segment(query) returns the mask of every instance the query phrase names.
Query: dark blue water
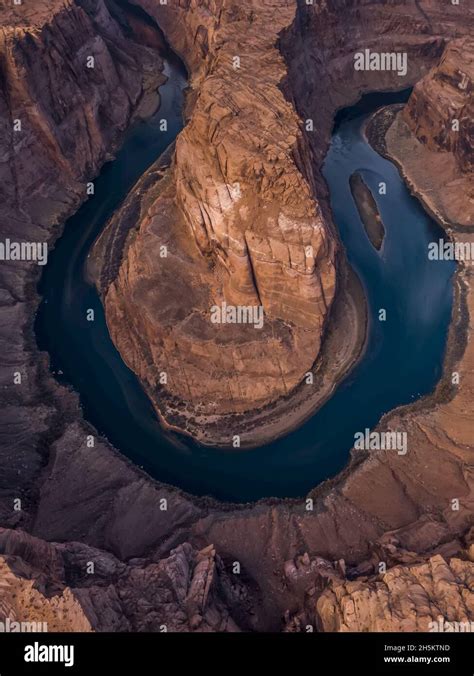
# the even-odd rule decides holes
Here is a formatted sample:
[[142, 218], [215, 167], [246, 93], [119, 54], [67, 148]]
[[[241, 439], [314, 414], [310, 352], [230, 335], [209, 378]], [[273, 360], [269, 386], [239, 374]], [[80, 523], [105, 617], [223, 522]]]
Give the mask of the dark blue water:
[[[94, 289], [85, 282], [84, 265], [91, 244], [134, 183], [174, 138], [182, 126], [181, 116], [183, 75], [173, 66], [171, 80], [161, 89], [164, 105], [153, 120], [133, 128], [115, 161], [105, 167], [96, 184], [96, 193], [67, 224], [46, 268], [39, 289], [44, 298], [37, 317], [36, 329], [39, 346], [50, 353], [51, 367], [59, 379], [79, 391], [85, 417], [124, 454], [148, 471], [153, 477], [198, 495], [211, 495], [222, 500], [245, 502], [268, 496], [297, 497], [343, 469], [356, 432], [375, 425], [386, 411], [431, 392], [440, 376], [452, 303], [453, 263], [427, 261], [427, 243], [441, 235], [438, 228], [410, 195], [395, 167], [370, 148], [360, 133], [368, 112], [388, 100], [382, 95], [372, 97], [338, 116], [338, 123], [324, 167], [335, 220], [350, 261], [366, 287], [370, 314], [368, 347], [364, 357], [324, 407], [295, 432], [267, 446], [248, 451], [223, 451], [199, 447], [190, 440], [162, 432], [149, 402], [133, 373], [125, 366], [109, 338], [101, 304]], [[380, 254], [373, 248], [367, 236], [350, 193], [349, 176], [358, 169], [373, 190], [385, 225], [386, 237]], [[158, 119], [167, 118], [170, 126], [167, 135], [158, 131]], [[377, 196], [378, 182], [387, 182], [387, 196]], [[95, 322], [86, 322], [86, 309], [95, 308]], [[387, 321], [378, 322], [378, 309], [387, 311]]]

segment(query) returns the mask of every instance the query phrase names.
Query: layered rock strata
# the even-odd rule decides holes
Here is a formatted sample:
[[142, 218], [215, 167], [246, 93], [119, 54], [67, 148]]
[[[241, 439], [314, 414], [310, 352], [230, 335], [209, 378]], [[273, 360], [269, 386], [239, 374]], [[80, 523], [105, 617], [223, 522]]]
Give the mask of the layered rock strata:
[[[386, 538], [384, 542], [379, 543], [372, 560], [365, 562], [355, 570], [347, 569], [344, 560], [334, 563], [306, 554], [285, 564], [285, 573], [291, 585], [305, 589], [304, 610], [292, 616], [287, 613], [286, 631], [307, 631], [308, 624], [325, 632], [430, 632], [434, 633], [453, 632], [471, 632], [473, 628], [474, 604], [474, 570], [472, 546], [456, 551], [456, 546], [445, 546], [441, 551], [422, 561], [414, 552], [399, 550], [395, 539]], [[397, 562], [389, 567], [380, 560], [379, 556]]]
[[[464, 32], [455, 8], [445, 12], [439, 2], [429, 3], [430, 15], [418, 4], [348, 3], [346, 23], [342, 27], [337, 5], [331, 2], [298, 8], [294, 2], [258, 3], [183, 2], [164, 6], [151, 0], [136, 0], [164, 29], [173, 48], [184, 58], [191, 76], [186, 127], [177, 140], [173, 166], [152, 205], [146, 205], [123, 253], [123, 262], [115, 279], [102, 289], [110, 333], [125, 361], [137, 373], [163, 421], [209, 444], [231, 446], [238, 434], [241, 446], [259, 445], [287, 431], [302, 421], [331, 395], [327, 380], [339, 381], [361, 354], [364, 313], [352, 310], [360, 304], [360, 292], [346, 279], [343, 259], [327, 205], [327, 189], [319, 171], [330, 134], [334, 111], [370, 89], [397, 89], [413, 85], [439, 58], [447, 38]], [[354, 70], [354, 55], [361, 50], [392, 51], [395, 47], [407, 57], [407, 73]], [[255, 323], [223, 323], [219, 312], [224, 307], [261, 309], [262, 328], [256, 330]], [[324, 345], [331, 319], [336, 331], [347, 336], [347, 345]], [[302, 387], [305, 375], [313, 371], [313, 387]], [[352, 20], [362, 27], [358, 32], [345, 30]], [[334, 304], [338, 266], [339, 307]]]
[[[86, 445], [86, 435], [95, 433], [81, 418], [76, 397], [55, 385], [36, 353], [28, 326], [37, 303], [31, 283], [2, 279], [2, 315], [10, 319], [2, 325], [4, 368], [7, 388], [2, 390], [1, 485], [1, 523], [13, 528], [21, 526], [41, 538], [62, 543], [63, 552], [79, 548], [69, 541], [79, 542], [81, 575], [85, 559], [97, 562], [115, 557], [114, 565], [133, 567], [137, 558], [155, 564], [187, 541], [192, 546], [192, 571], [197, 553], [212, 544], [226, 566], [239, 561], [256, 614], [251, 626], [262, 631], [302, 626], [306, 592], [315, 586], [313, 578], [295, 588], [290, 582], [283, 563], [305, 556], [303, 564], [318, 557], [326, 559], [325, 568], [340, 578], [344, 597], [357, 591], [342, 578], [357, 578], [366, 598], [365, 608], [376, 607], [373, 590], [382, 589], [389, 599], [393, 590], [391, 568], [400, 567], [401, 591], [408, 598], [414, 575], [413, 566], [425, 565], [428, 579], [435, 577], [428, 560], [441, 555], [445, 563], [435, 560], [442, 577], [453, 575], [458, 589], [464, 589], [469, 580], [465, 563], [473, 512], [472, 479], [472, 339], [473, 296], [466, 272], [456, 279], [457, 295], [445, 372], [436, 394], [415, 406], [402, 408], [382, 420], [379, 429], [407, 429], [412, 450], [404, 457], [382, 451], [356, 455], [349, 470], [311, 495], [314, 509], [310, 511], [305, 500], [290, 502], [267, 501], [239, 508], [191, 498], [153, 481], [118, 455], [105, 440], [98, 440], [92, 454]], [[318, 122], [311, 146], [316, 161], [323, 157], [335, 109], [356, 99], [362, 90], [397, 86], [401, 80], [386, 73], [361, 74], [358, 82], [349, 68], [355, 47], [382, 39], [392, 47], [416, 46], [418, 69], [409, 82], [413, 83], [438, 60], [444, 42], [472, 30], [472, 14], [445, 2], [329, 3], [299, 9], [293, 26], [289, 29], [286, 43], [290, 74], [302, 119], [311, 118]], [[209, 35], [203, 27], [210, 16], [205, 4], [195, 3], [182, 19], [194, 28], [189, 31], [180, 30], [182, 54], [188, 44], [188, 63], [202, 60]], [[376, 620], [361, 611], [352, 619], [333, 602], [334, 584], [329, 591], [329, 608], [337, 608], [338, 627], [374, 628]], [[93, 628], [110, 625], [100, 597], [114, 578], [105, 566], [94, 617], [82, 611]], [[11, 385], [10, 374], [20, 363], [30, 375], [27, 396]], [[388, 530], [396, 542], [395, 550], [377, 550], [373, 561], [374, 542], [382, 541]], [[131, 622], [130, 611], [120, 614], [125, 627], [143, 628], [143, 611]], [[450, 583], [455, 619], [462, 621], [464, 609]], [[137, 586], [132, 597], [136, 608], [140, 598], [148, 599], [151, 586]], [[374, 580], [379, 561], [388, 563], [390, 578]], [[53, 573], [63, 587], [79, 587], [78, 576], [65, 581], [61, 571]], [[169, 25], [162, 24], [178, 45], [178, 27], [170, 13]], [[334, 628], [320, 600], [322, 628]], [[451, 376], [454, 371], [462, 373], [460, 383], [453, 389]], [[150, 12], [156, 10], [155, 2], [142, 0]], [[428, 598], [438, 599], [437, 591], [428, 586]], [[33, 567], [44, 571], [46, 556]], [[173, 605], [167, 622], [178, 616]], [[22, 511], [15, 509], [16, 499], [22, 499]], [[4, 539], [1, 550], [4, 559], [8, 555]], [[324, 190], [316, 172], [313, 181]], [[15, 557], [29, 558], [16, 549]], [[57, 228], [49, 225], [49, 233], [58, 233]], [[166, 498], [168, 511], [159, 507]], [[459, 500], [459, 509], [453, 509], [453, 500]], [[399, 627], [399, 617], [390, 626]], [[338, 92], [329, 99], [326, 92]], [[229, 626], [217, 623], [212, 628]]]
[[[101, 0], [75, 2], [54, 0], [16, 5], [2, 0], [0, 8], [0, 212], [2, 245], [9, 241], [48, 247], [60, 233], [60, 224], [87, 198], [88, 185], [119, 142], [153, 82], [153, 89], [164, 80], [161, 74], [161, 60], [157, 52], [136, 44], [107, 10], [108, 5]], [[30, 486], [49, 453], [50, 442], [71, 416], [77, 416], [77, 404], [71, 395], [54, 384], [44, 357], [38, 355], [32, 328], [37, 299], [34, 289], [42, 268], [34, 261], [2, 260], [0, 264], [1, 309], [0, 342], [1, 346], [0, 369], [2, 420], [0, 435], [2, 454], [0, 473], [0, 514], [5, 500], [11, 510], [11, 498]]]
[[396, 157], [407, 158], [403, 165], [404, 171], [415, 190], [419, 191], [427, 208], [447, 225], [473, 228], [474, 222], [474, 45], [472, 37], [453, 41], [446, 47], [440, 62], [417, 84], [407, 105], [388, 131], [387, 142]]
[[[272, 5], [208, 4], [205, 17], [192, 2], [170, 8], [171, 17], [163, 25], [174, 25], [171, 40], [177, 39], [191, 72], [192, 93], [188, 96], [189, 123], [177, 139], [173, 165], [157, 199], [145, 210], [126, 250], [122, 267], [104, 296], [110, 332], [123, 357], [142, 380], [160, 412], [165, 394], [187, 404], [194, 417], [193, 424], [207, 433], [216, 416], [254, 411], [292, 392], [312, 366], [320, 350], [322, 335], [335, 292], [335, 245], [312, 194], [310, 185], [299, 167], [305, 152], [299, 118], [278, 87], [287, 70], [276, 45], [278, 33], [293, 21], [295, 7], [292, 3], [278, 2]], [[197, 28], [198, 34], [207, 33], [205, 51], [197, 61], [195, 48], [190, 53], [188, 44], [197, 19], [206, 22]], [[233, 318], [222, 307], [244, 309], [262, 314]], [[226, 423], [226, 446], [232, 443], [233, 425]], [[184, 24], [184, 30], [178, 38], [174, 28]]]
[[75, 542], [62, 545], [49, 544], [18, 531], [0, 530], [0, 622], [35, 623], [37, 631], [240, 631], [235, 620], [244, 622], [244, 628], [251, 627], [245, 618], [252, 615], [251, 601], [246, 586], [226, 573], [223, 563], [211, 545], [199, 552], [186, 542], [172, 550], [167, 558], [160, 560], [135, 560], [126, 564], [109, 554]]
[[[163, 559], [151, 554], [124, 563], [112, 555], [77, 542], [50, 544], [21, 532], [0, 529], [0, 622], [14, 626], [24, 623], [38, 631], [82, 631], [233, 632], [254, 630], [262, 619], [259, 594], [245, 576], [235, 573], [235, 562], [223, 561], [212, 544], [199, 551], [188, 543], [179, 544]], [[424, 632], [471, 631], [474, 621], [474, 545], [457, 542], [446, 543], [425, 560], [415, 553], [399, 547], [396, 537], [390, 536], [375, 544], [371, 557], [356, 568], [348, 566], [343, 558], [334, 562], [305, 553], [282, 564], [281, 573], [294, 600], [281, 617], [281, 629], [286, 632], [331, 631], [420, 631]]]

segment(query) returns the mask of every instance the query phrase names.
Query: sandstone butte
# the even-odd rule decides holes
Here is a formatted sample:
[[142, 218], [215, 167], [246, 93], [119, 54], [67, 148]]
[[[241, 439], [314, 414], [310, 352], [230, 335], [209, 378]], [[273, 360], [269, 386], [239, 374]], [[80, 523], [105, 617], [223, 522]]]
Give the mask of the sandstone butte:
[[[0, 266], [2, 295], [0, 497], [1, 613], [19, 618], [29, 606], [56, 628], [158, 630], [163, 623], [178, 630], [300, 630], [311, 623], [320, 631], [424, 629], [441, 613], [446, 620], [462, 622], [473, 617], [472, 440], [473, 351], [471, 270], [460, 265], [455, 279], [456, 299], [443, 378], [431, 397], [386, 415], [378, 427], [409, 431], [411, 453], [401, 457], [384, 451], [355, 455], [345, 473], [311, 493], [315, 511], [306, 511], [304, 501], [268, 501], [237, 507], [194, 498], [150, 479], [123, 459], [105, 440], [98, 440], [92, 455], [84, 442], [92, 428], [82, 419], [77, 397], [54, 380], [35, 345], [32, 324], [38, 298], [34, 290], [38, 272], [26, 266]], [[452, 110], [436, 103], [445, 98], [472, 57], [471, 42], [458, 42], [473, 29], [472, 11], [442, 2], [321, 3], [296, 10], [296, 3], [251, 3], [255, 19], [273, 7], [280, 32], [280, 55], [270, 48], [253, 88], [269, 96], [263, 115], [273, 106], [276, 78], [283, 78], [283, 109], [297, 132], [299, 119], [314, 119], [316, 132], [301, 142], [298, 169], [291, 169], [302, 189], [301, 205], [294, 205], [277, 176], [264, 190], [288, 217], [316, 218], [327, 265], [339, 246], [331, 233], [326, 191], [318, 170], [327, 147], [334, 111], [356, 100], [364, 90], [395, 88], [401, 83], [388, 73], [360, 73], [355, 79], [351, 60], [356, 49], [374, 46], [408, 51], [410, 65], [406, 84], [418, 84], [407, 107], [387, 133], [387, 150], [395, 159], [403, 141], [411, 143], [398, 159], [411, 185], [455, 237], [471, 237], [468, 222], [451, 214], [471, 214], [468, 192], [454, 193], [449, 182], [430, 192], [426, 187], [438, 180], [435, 164], [420, 161], [421, 154], [440, 157], [462, 182], [470, 171], [467, 126], [461, 126], [459, 137], [447, 139], [435, 131], [449, 128]], [[144, 93], [143, 68], [153, 57], [124, 34], [102, 1], [41, 3], [42, 12], [29, 17], [0, 2], [1, 37], [0, 62], [1, 235], [54, 240], [61, 232], [60, 224], [81, 203], [85, 181], [93, 177], [118, 143]], [[189, 126], [178, 143], [168, 185], [170, 206], [182, 200], [178, 232], [200, 201], [214, 205], [187, 245], [195, 252], [206, 243], [212, 226], [222, 243], [229, 233], [240, 234], [246, 219], [233, 224], [217, 216], [217, 191], [204, 200], [201, 190], [212, 190], [195, 167], [180, 168], [181, 152], [212, 153], [212, 138], [203, 144], [200, 134], [209, 130], [203, 110], [224, 87], [227, 70], [217, 54], [219, 76], [207, 83], [208, 56], [219, 33], [251, 49], [249, 18], [228, 22], [219, 2], [181, 3], [164, 11], [152, 0], [139, 3], [157, 18], [171, 44], [188, 62], [194, 94], [189, 98]], [[246, 262], [242, 250], [229, 247], [233, 274], [220, 262], [222, 293], [253, 292], [235, 262]], [[102, 66], [93, 82], [84, 77], [78, 63], [96, 45]], [[19, 110], [28, 112], [27, 137], [20, 145], [12, 136], [10, 122]], [[243, 138], [236, 139], [239, 152], [228, 160], [228, 179], [239, 178]], [[246, 192], [253, 169], [245, 165], [241, 199], [257, 204], [260, 192]], [[286, 321], [281, 298], [269, 294], [267, 303], [282, 324]], [[270, 256], [283, 260], [283, 249], [266, 249], [255, 265], [265, 270]], [[10, 374], [19, 369], [26, 375], [24, 387], [12, 388]], [[266, 168], [288, 159], [269, 160], [262, 143], [260, 162]], [[85, 560], [97, 563], [94, 579], [84, 577]], [[313, 281], [321, 273], [296, 271], [295, 279]], [[229, 575], [229, 561], [241, 562], [243, 576]], [[259, 218], [254, 236], [273, 238]], [[390, 136], [400, 119], [406, 127], [403, 135]], [[294, 132], [279, 138], [288, 152]], [[149, 232], [151, 218], [140, 223], [139, 235]], [[450, 386], [452, 371], [460, 372], [460, 385]], [[295, 316], [302, 322], [303, 306], [294, 302]], [[24, 509], [15, 512], [12, 502], [20, 496]], [[236, 2], [225, 9], [242, 18]], [[168, 499], [168, 512], [158, 510], [161, 498]], [[300, 328], [317, 336], [320, 325]], [[240, 95], [234, 87], [226, 104]], [[452, 510], [452, 499], [459, 499], [459, 510]]]

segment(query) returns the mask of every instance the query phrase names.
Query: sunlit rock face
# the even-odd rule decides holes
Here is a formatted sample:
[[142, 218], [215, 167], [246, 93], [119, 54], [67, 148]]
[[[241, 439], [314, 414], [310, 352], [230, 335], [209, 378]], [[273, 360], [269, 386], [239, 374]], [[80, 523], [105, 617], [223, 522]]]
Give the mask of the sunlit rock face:
[[[192, 405], [193, 411], [205, 415], [243, 412], [259, 408], [292, 391], [315, 361], [335, 290], [335, 245], [301, 166], [311, 164], [299, 117], [278, 87], [288, 71], [276, 45], [279, 32], [293, 22], [296, 4], [281, 1], [270, 6], [260, 3], [191, 3], [165, 8], [145, 2], [143, 6], [156, 16], [175, 49], [182, 54], [190, 69], [189, 122], [177, 140], [173, 169], [159, 196], [143, 215], [117, 279], [108, 291], [106, 301], [108, 325], [121, 354], [144, 381], [153, 398], [160, 398], [160, 374], [167, 373], [166, 393]], [[263, 326], [212, 322], [211, 309], [224, 303], [236, 307], [263, 308]], [[162, 244], [169, 248], [166, 258], [159, 256]]]
[[458, 225], [470, 228], [474, 227], [474, 162], [472, 150], [474, 139], [474, 41], [470, 38], [461, 38], [450, 42], [444, 51], [441, 59], [426, 76], [417, 83], [405, 109], [397, 116], [387, 135], [390, 152], [402, 163], [406, 176], [432, 212], [448, 225]]
[[472, 151], [474, 139], [474, 40], [467, 38], [452, 41], [446, 48], [438, 65], [433, 68], [428, 75], [417, 84], [403, 113], [403, 118], [419, 140], [430, 150], [452, 153], [460, 172], [472, 172], [474, 168], [474, 159]]
[[[334, 111], [372, 89], [398, 89], [412, 85], [440, 58], [447, 32], [457, 35], [461, 30], [455, 9], [451, 13], [439, 2], [430, 3], [430, 17], [412, 2], [348, 3], [343, 9], [334, 1], [305, 7], [291, 1], [234, 3], [185, 1], [162, 6], [154, 0], [139, 0], [135, 2], [158, 21], [173, 48], [183, 57], [189, 69], [191, 89], [186, 106], [187, 125], [177, 139], [173, 167], [151, 204], [142, 210], [135, 234], [131, 238], [118, 276], [106, 291], [106, 314], [112, 338], [128, 365], [138, 374], [159, 413], [182, 430], [192, 418], [192, 434], [221, 415], [252, 412], [292, 393], [318, 359], [335, 296], [339, 245], [331, 224], [326, 187], [319, 170], [330, 136]], [[395, 46], [406, 57], [406, 73], [354, 70], [354, 56], [360, 49], [393, 50]], [[224, 304], [264, 309], [264, 327], [257, 331], [252, 324], [213, 324], [212, 308]], [[231, 439], [232, 423], [224, 425]], [[167, 247], [167, 257], [160, 256], [163, 245]]]
[[424, 563], [412, 565], [396, 566], [378, 577], [355, 581], [333, 580], [317, 602], [317, 612], [324, 631], [355, 632], [439, 632], [456, 630], [448, 627], [458, 627], [457, 631], [472, 631], [474, 611], [474, 595], [462, 593], [464, 586], [470, 587], [474, 579], [474, 565], [471, 561], [454, 558], [447, 560], [438, 555], [431, 557]]

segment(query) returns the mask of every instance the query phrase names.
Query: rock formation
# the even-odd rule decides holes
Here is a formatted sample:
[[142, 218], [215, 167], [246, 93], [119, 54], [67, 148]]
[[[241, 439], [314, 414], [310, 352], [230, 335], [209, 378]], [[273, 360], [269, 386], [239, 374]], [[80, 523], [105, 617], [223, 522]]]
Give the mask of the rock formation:
[[[286, 631], [307, 631], [308, 626], [317, 627], [320, 631], [341, 632], [398, 632], [409, 631], [433, 632], [454, 631], [455, 623], [461, 624], [457, 631], [472, 631], [474, 607], [472, 547], [457, 552], [458, 556], [453, 556], [447, 546], [442, 553], [433, 554], [426, 561], [420, 561], [416, 553], [401, 550], [387, 539], [384, 543], [379, 543], [379, 555], [401, 561], [386, 570], [376, 555], [355, 570], [346, 569], [345, 562], [341, 560], [333, 564], [321, 558], [304, 555], [293, 561], [288, 561], [285, 566], [285, 573], [292, 586], [305, 590], [303, 609], [296, 614], [287, 613]], [[447, 625], [452, 623], [453, 628], [449, 630]]]
[[[431, 150], [452, 153], [460, 172], [473, 171], [474, 161], [472, 154], [473, 128], [472, 124], [473, 102], [472, 98], [474, 74], [474, 41], [469, 38], [452, 41], [446, 48], [438, 65], [434, 67], [430, 73], [418, 83], [402, 115], [418, 139]], [[455, 120], [459, 120], [459, 128], [453, 124]]]
[[[87, 182], [92, 181], [105, 161], [109, 160], [153, 80], [155, 87], [164, 80], [159, 70], [161, 61], [156, 52], [140, 46], [127, 37], [102, 2], [45, 1], [14, 6], [5, 0], [0, 3], [0, 206], [2, 241], [52, 243], [60, 233], [59, 225], [87, 198]], [[0, 503], [27, 487], [42, 465], [44, 451], [69, 414], [71, 398], [51, 381], [46, 361], [38, 354], [32, 328], [37, 299], [34, 288], [42, 268], [29, 261], [2, 261], [0, 266], [1, 344], [0, 370], [2, 422], [0, 435], [3, 455], [0, 471], [2, 489]], [[94, 68], [87, 68], [87, 57], [94, 57]], [[15, 373], [21, 377], [21, 383], [15, 384]]]
[[441, 617], [446, 623], [457, 622], [468, 627], [467, 631], [472, 631], [471, 625], [474, 614], [474, 596], [472, 591], [474, 568], [472, 562], [454, 558], [447, 561], [439, 555], [428, 558], [426, 563], [395, 567], [378, 579], [348, 582], [344, 581], [332, 581], [329, 587], [317, 601], [317, 613], [321, 621], [323, 631], [398, 631], [437, 631], [436, 625]]
[[[19, 607], [1, 586], [2, 612], [19, 616], [32, 598], [44, 608], [38, 616], [54, 623], [53, 609], [69, 611], [63, 627], [158, 629], [161, 622], [182, 630], [291, 629], [303, 626], [308, 614], [319, 630], [401, 628], [398, 612], [382, 617], [377, 592], [402, 609], [402, 599], [414, 598], [412, 625], [437, 616], [429, 604], [441, 602], [439, 588], [447, 588], [447, 618], [460, 621], [471, 613], [472, 555], [472, 423], [473, 369], [471, 276], [463, 270], [456, 278], [457, 295], [443, 379], [433, 396], [387, 415], [379, 425], [408, 431], [411, 451], [404, 457], [385, 451], [356, 454], [344, 474], [311, 493], [313, 511], [301, 500], [290, 502], [267, 501], [239, 507], [196, 499], [153, 481], [116, 453], [105, 440], [98, 440], [92, 454], [84, 442], [92, 428], [82, 419], [76, 395], [56, 385], [34, 343], [31, 325], [37, 302], [34, 286], [38, 270], [1, 263], [0, 285], [2, 292], [0, 523], [9, 529], [1, 533], [2, 578], [22, 592]], [[35, 82], [47, 83], [54, 64], [71, 74], [92, 44], [123, 44], [122, 55], [136, 53], [107, 12], [108, 2], [42, 2], [33, 19], [0, 3], [2, 26], [0, 113], [2, 157], [16, 160], [22, 145], [13, 144], [11, 92], [20, 99], [27, 126], [25, 149], [31, 161], [13, 176], [2, 160], [2, 237], [51, 240], [60, 234], [59, 224], [82, 199], [85, 181], [91, 180], [120, 137], [90, 120], [71, 132], [77, 120], [88, 120], [86, 102], [103, 101], [105, 110], [112, 94], [127, 102], [114, 123], [124, 130], [143, 92], [136, 75], [143, 67], [129, 58], [117, 77], [113, 69], [80, 95], [83, 87], [70, 82], [76, 104], [65, 119], [59, 86], [31, 88]], [[270, 97], [261, 114], [282, 109], [291, 125], [280, 138], [285, 158], [259, 158], [264, 166], [284, 166], [303, 188], [301, 204], [288, 203], [305, 220], [319, 212], [322, 253], [332, 252], [326, 190], [319, 171], [336, 109], [357, 99], [364, 90], [401, 87], [397, 74], [352, 72], [354, 50], [374, 44], [408, 50], [410, 67], [402, 86], [415, 83], [439, 62], [445, 43], [473, 31], [472, 11], [432, 0], [408, 4], [402, 1], [355, 2], [328, 2], [297, 8], [292, 2], [273, 4], [285, 64], [270, 40], [260, 74], [273, 78], [267, 92], [263, 85], [246, 95]], [[217, 17], [222, 6], [217, 2], [182, 2], [164, 9], [153, 0], [140, 0], [140, 5], [157, 17], [173, 46], [185, 57], [193, 77], [188, 106], [194, 138], [187, 131], [178, 145], [174, 168], [159, 202], [173, 213], [181, 158], [190, 173], [181, 175], [180, 191], [186, 203], [172, 237], [187, 235], [170, 257], [187, 256], [195, 266], [198, 251], [207, 280], [210, 267], [197, 242], [206, 244], [211, 225], [222, 240], [233, 231], [216, 227], [217, 214], [196, 221], [196, 241], [189, 240], [189, 216], [203, 197], [203, 182], [182, 152], [206, 152], [199, 134], [212, 131], [204, 112], [226, 84], [225, 72], [206, 83], [213, 40], [220, 41]], [[222, 293], [253, 292], [244, 270], [226, 268], [214, 249], [215, 269], [220, 268]], [[253, 167], [240, 165], [242, 140], [232, 128], [233, 113], [221, 121], [236, 152], [224, 169], [232, 180], [238, 167], [247, 178]], [[313, 119], [314, 131], [293, 163], [288, 159], [303, 120]], [[223, 31], [249, 30], [250, 16], [234, 2], [235, 23], [224, 22]], [[284, 213], [285, 177], [270, 173], [275, 182], [266, 186]], [[226, 204], [234, 211], [234, 203], [214, 187], [205, 203]], [[157, 226], [153, 212], [139, 226], [145, 242]], [[127, 260], [143, 246], [139, 241], [130, 245], [119, 279], [125, 285]], [[50, 107], [34, 108], [50, 88], [56, 95]], [[89, 153], [88, 129], [99, 139], [97, 155]], [[268, 308], [283, 315], [284, 303], [270, 295]], [[104, 38], [102, 18], [117, 32], [111, 41]], [[265, 286], [269, 249], [259, 257]], [[301, 335], [319, 335], [319, 327], [301, 326]], [[22, 387], [11, 384], [14, 371], [24, 373]], [[465, 171], [464, 144], [458, 144], [457, 157]], [[246, 256], [229, 247], [233, 265]], [[282, 85], [288, 103], [278, 96], [277, 83], [287, 75]], [[226, 70], [223, 50], [214, 68]], [[452, 387], [452, 371], [462, 374], [458, 386]], [[95, 573], [87, 578], [86, 562], [94, 562]], [[230, 572], [235, 561], [240, 564], [241, 578]], [[61, 34], [70, 26], [71, 34], [66, 46]], [[44, 48], [43, 59], [26, 58]], [[187, 177], [192, 176], [198, 193], [193, 194]], [[377, 572], [379, 562], [387, 563], [387, 573]], [[233, 89], [226, 104], [241, 96]], [[293, 580], [293, 566], [305, 575]], [[168, 511], [160, 510], [160, 500], [167, 499]], [[250, 201], [249, 185], [243, 182], [243, 192]], [[216, 121], [226, 112], [215, 106]], [[41, 68], [50, 54], [51, 70]], [[307, 279], [298, 268], [294, 280]], [[214, 168], [217, 157], [203, 158]], [[295, 304], [300, 322], [303, 307]], [[31, 168], [40, 167], [34, 181]], [[314, 267], [307, 278], [317, 279]]]
[[[282, 1], [272, 6], [250, 6], [234, 3], [219, 7], [210, 2], [204, 24], [197, 29], [206, 46], [198, 61], [189, 44], [193, 25], [194, 2], [168, 10], [179, 14], [164, 22], [174, 26], [170, 37], [188, 62], [193, 90], [189, 122], [177, 140], [173, 167], [161, 194], [145, 212], [124, 257], [119, 274], [106, 293], [107, 321], [113, 338], [126, 361], [140, 377], [157, 406], [162, 410], [165, 393], [189, 405], [190, 411], [208, 431], [209, 416], [250, 412], [289, 394], [311, 368], [320, 350], [322, 334], [335, 291], [335, 245], [301, 168], [306, 152], [299, 118], [278, 87], [287, 70], [276, 45], [278, 33], [293, 21], [295, 6]], [[263, 308], [262, 326], [251, 323], [212, 323], [212, 308], [224, 305]], [[226, 424], [226, 446], [232, 443], [233, 428]], [[177, 26], [185, 26], [181, 36], [176, 33]], [[162, 374], [166, 373], [166, 385], [160, 386]], [[161, 247], [167, 246], [167, 256], [161, 256]]]
[[[107, 631], [204, 632], [253, 630], [261, 619], [260, 598], [251, 585], [222, 560], [212, 545], [198, 551], [188, 543], [180, 544], [161, 560], [152, 555], [123, 563], [112, 555], [80, 543], [50, 544], [21, 532], [0, 530], [0, 622], [38, 622], [36, 630], [59, 631]], [[378, 543], [370, 560], [363, 562], [357, 569], [348, 567], [343, 559], [333, 562], [306, 553], [285, 563], [282, 572], [293, 597], [292, 606], [285, 611], [281, 627], [283, 631], [413, 631], [444, 631], [438, 626], [443, 623], [464, 623], [470, 632], [474, 614], [474, 544], [464, 548], [461, 543], [450, 542], [423, 562], [417, 554], [398, 548], [396, 537]], [[386, 569], [379, 573], [380, 557], [384, 557]]]
[[240, 631], [231, 614], [244, 621], [246, 628], [253, 612], [246, 587], [226, 573], [222, 562], [211, 545], [199, 552], [186, 543], [171, 551], [168, 557], [159, 561], [137, 560], [124, 564], [111, 555], [79, 543], [60, 545], [49, 544], [18, 531], [14, 532], [0, 529], [0, 621], [31, 622], [40, 623], [43, 630], [50, 631]]
[[397, 151], [393, 154], [407, 157], [407, 166], [403, 169], [411, 181], [411, 173], [417, 189], [421, 192], [428, 207], [446, 224], [472, 227], [474, 223], [474, 164], [472, 148], [474, 143], [474, 42], [470, 37], [453, 41], [446, 47], [440, 62], [416, 86], [405, 109], [397, 118], [388, 133], [388, 144]]
[[2, 131], [1, 195], [3, 204], [12, 210], [3, 215], [4, 220], [32, 219], [32, 227], [46, 227], [61, 219], [87, 197], [86, 183], [111, 156], [111, 149], [128, 126], [136, 105], [143, 93], [143, 79], [136, 74], [160, 65], [156, 55], [126, 39], [102, 1], [76, 3], [59, 1], [38, 3], [42, 11], [33, 11], [28, 3], [12, 8], [3, 6], [0, 10], [4, 15], [0, 49], [2, 69], [1, 111]]
[[[173, 48], [185, 59], [190, 75], [186, 129], [178, 136], [172, 169], [151, 204], [146, 205], [123, 253], [120, 272], [102, 289], [110, 334], [126, 362], [138, 375], [163, 421], [207, 443], [231, 446], [237, 433], [243, 446], [257, 445], [289, 430], [326, 400], [321, 344], [337, 311], [332, 307], [336, 289], [335, 266], [339, 267], [338, 294], [347, 297], [342, 270], [346, 267], [328, 211], [326, 188], [319, 171], [330, 134], [334, 111], [373, 87], [394, 89], [414, 83], [439, 59], [448, 31], [454, 36], [462, 32], [455, 9], [442, 14], [439, 3], [431, 3], [432, 19], [417, 5], [351, 4], [342, 30], [337, 6], [331, 2], [300, 8], [285, 0], [270, 5], [188, 1], [164, 6], [151, 0], [136, 0], [163, 28]], [[404, 78], [393, 72], [355, 72], [354, 53], [375, 43], [379, 51], [392, 49], [395, 35], [398, 51], [407, 50], [408, 68]], [[254, 324], [213, 323], [212, 310], [223, 305], [263, 308], [263, 329], [256, 329]], [[297, 387], [309, 371], [315, 372], [315, 394], [305, 391], [306, 406], [301, 407]], [[346, 349], [340, 370], [346, 373], [361, 353], [354, 335], [352, 349]], [[351, 335], [364, 318], [356, 315], [336, 330]], [[405, 19], [399, 19], [397, 12], [409, 13], [412, 30], [407, 36]], [[278, 411], [262, 415], [261, 410], [277, 402]], [[361, 25], [361, 32], [346, 31], [352, 20]], [[287, 428], [281, 427], [282, 416], [288, 416]], [[342, 375], [334, 370], [333, 381]]]

